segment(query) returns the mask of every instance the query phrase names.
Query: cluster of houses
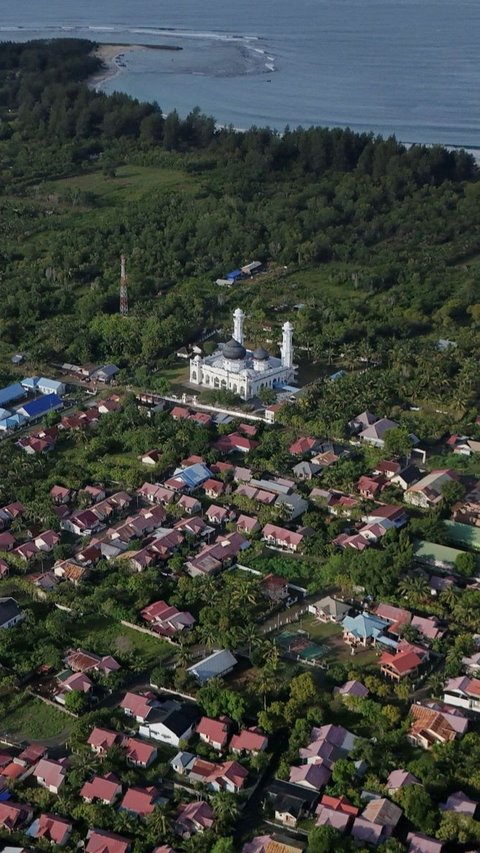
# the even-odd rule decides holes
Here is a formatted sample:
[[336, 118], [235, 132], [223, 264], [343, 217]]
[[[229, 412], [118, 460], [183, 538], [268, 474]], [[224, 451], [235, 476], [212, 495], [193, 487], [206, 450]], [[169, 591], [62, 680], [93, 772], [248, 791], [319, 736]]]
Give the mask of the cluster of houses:
[[[0, 390], [0, 432], [10, 433], [22, 426], [36, 421], [48, 413], [62, 408], [64, 404], [61, 397], [66, 391], [64, 383], [45, 377], [28, 377], [19, 382], [14, 383]], [[24, 403], [26, 397], [30, 398]]]

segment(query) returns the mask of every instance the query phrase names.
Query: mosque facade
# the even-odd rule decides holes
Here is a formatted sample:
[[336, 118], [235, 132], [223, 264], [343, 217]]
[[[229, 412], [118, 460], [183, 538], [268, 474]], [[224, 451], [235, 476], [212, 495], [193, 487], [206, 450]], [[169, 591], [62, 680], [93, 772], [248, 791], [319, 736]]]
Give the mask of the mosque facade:
[[246, 400], [256, 397], [263, 388], [275, 389], [294, 381], [295, 368], [293, 362], [293, 325], [287, 320], [282, 328], [281, 358], [271, 357], [263, 347], [259, 347], [254, 350], [247, 350], [244, 345], [244, 312], [238, 307], [233, 314], [234, 325], [232, 338], [226, 344], [220, 344], [218, 349], [210, 356], [202, 357], [198, 355], [190, 361], [190, 382], [206, 389], [222, 389], [229, 390]]

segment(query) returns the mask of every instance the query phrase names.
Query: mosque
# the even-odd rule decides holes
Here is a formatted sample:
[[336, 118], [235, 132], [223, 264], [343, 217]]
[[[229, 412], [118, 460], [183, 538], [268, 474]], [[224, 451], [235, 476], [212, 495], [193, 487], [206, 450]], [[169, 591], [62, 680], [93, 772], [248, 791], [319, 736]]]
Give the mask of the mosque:
[[229, 390], [246, 400], [256, 396], [264, 388], [275, 389], [294, 381], [293, 348], [292, 340], [293, 326], [289, 321], [285, 322], [282, 328], [281, 358], [272, 357], [262, 346], [253, 351], [247, 350], [244, 345], [244, 312], [238, 307], [233, 314], [234, 323], [233, 336], [226, 344], [220, 344], [218, 349], [210, 356], [202, 357], [198, 355], [190, 361], [190, 382], [207, 389], [220, 388]]

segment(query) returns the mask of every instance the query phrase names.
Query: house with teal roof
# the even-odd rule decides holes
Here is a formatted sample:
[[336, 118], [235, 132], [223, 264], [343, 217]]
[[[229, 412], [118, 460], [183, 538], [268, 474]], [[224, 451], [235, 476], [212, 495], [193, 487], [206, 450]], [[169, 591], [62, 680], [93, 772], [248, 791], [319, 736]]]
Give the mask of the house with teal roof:
[[369, 645], [375, 645], [380, 638], [384, 639], [383, 636], [388, 629], [390, 623], [386, 620], [368, 612], [363, 612], [353, 616], [347, 616], [342, 620], [343, 636], [344, 641], [354, 647], [360, 644], [365, 647]]

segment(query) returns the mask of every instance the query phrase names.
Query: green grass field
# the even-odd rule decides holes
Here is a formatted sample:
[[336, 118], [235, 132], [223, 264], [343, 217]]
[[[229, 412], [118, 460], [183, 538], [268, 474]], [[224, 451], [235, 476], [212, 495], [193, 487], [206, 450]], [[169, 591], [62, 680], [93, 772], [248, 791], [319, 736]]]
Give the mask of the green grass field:
[[147, 195], [154, 193], [171, 192], [193, 192], [198, 186], [198, 180], [181, 169], [130, 165], [117, 167], [115, 177], [106, 177], [100, 169], [89, 173], [46, 183], [42, 188], [42, 194], [49, 195], [56, 193], [63, 197], [67, 192], [72, 199], [76, 191], [83, 193], [92, 193], [104, 203], [115, 205], [127, 201], [136, 201]]
[[115, 622], [108, 623], [105, 617], [88, 616], [75, 625], [73, 641], [79, 645], [85, 644], [86, 639], [90, 641], [89, 648], [99, 654], [133, 654], [140, 667], [147, 667], [159, 664], [174, 654], [174, 647], [168, 643], [164, 641], [139, 632]]
[[15, 709], [2, 716], [0, 733], [5, 737], [9, 735], [20, 740], [38, 740], [55, 739], [59, 737], [66, 739], [74, 721], [70, 716], [38, 699], [25, 697]]

